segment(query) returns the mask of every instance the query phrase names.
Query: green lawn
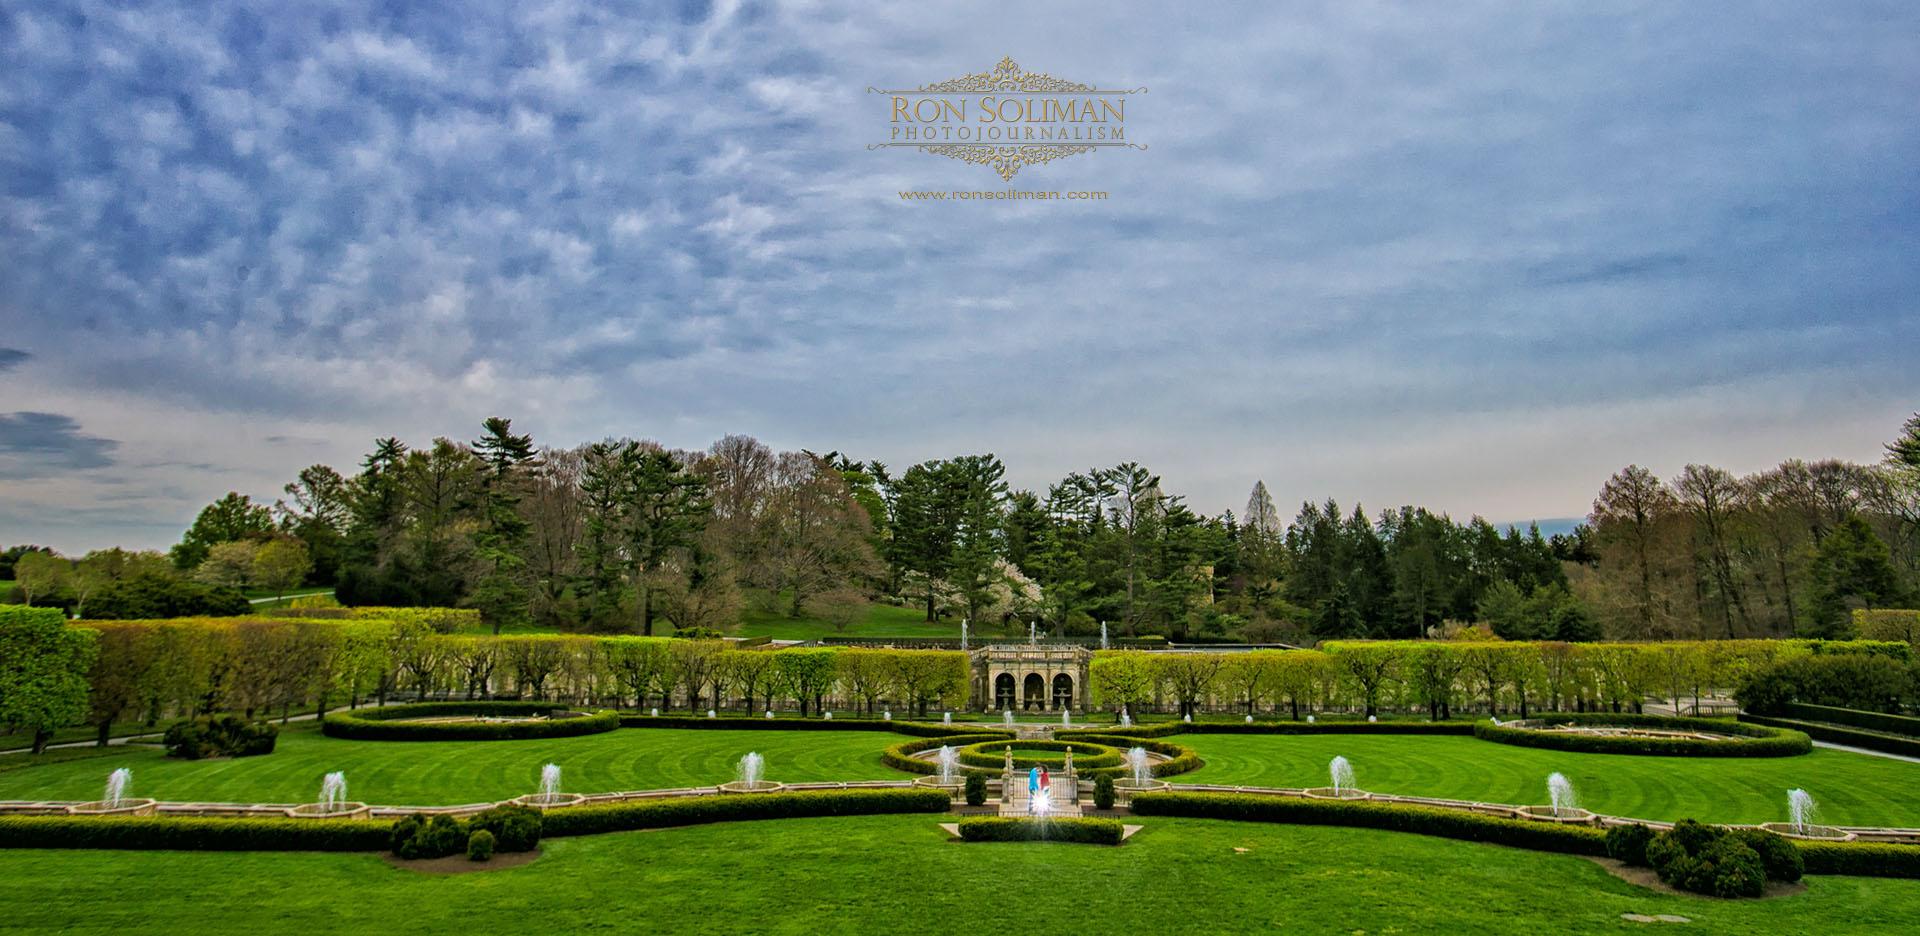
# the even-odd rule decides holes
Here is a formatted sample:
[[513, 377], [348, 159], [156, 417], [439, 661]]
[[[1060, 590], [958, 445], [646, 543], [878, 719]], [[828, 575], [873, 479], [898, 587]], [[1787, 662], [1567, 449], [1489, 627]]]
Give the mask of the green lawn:
[[1169, 739], [1196, 748], [1207, 765], [1179, 779], [1184, 782], [1287, 787], [1328, 786], [1328, 764], [1335, 755], [1349, 758], [1359, 787], [1378, 792], [1523, 804], [1547, 803], [1546, 777], [1557, 770], [1570, 778], [1582, 806], [1598, 812], [1656, 820], [1692, 818], [1725, 824], [1785, 820], [1787, 790], [1804, 787], [1821, 804], [1820, 821], [1836, 824], [1920, 827], [1920, 764], [1823, 749], [1804, 756], [1777, 758], [1687, 758], [1572, 753], [1497, 744], [1468, 737], [1400, 735], [1179, 735]]
[[[78, 725], [56, 730], [49, 744], [56, 744], [85, 741], [90, 742], [97, 740], [98, 728], [88, 725]], [[169, 723], [163, 722], [151, 728], [140, 722], [118, 722], [113, 725], [110, 737], [117, 737], [152, 733], [163, 733]], [[0, 751], [30, 748], [33, 741], [32, 733], [23, 732], [0, 732]]]
[[1039, 843], [950, 844], [931, 816], [886, 816], [736, 823], [548, 841], [539, 860], [518, 869], [461, 876], [426, 875], [393, 868], [371, 855], [0, 850], [0, 928], [21, 932], [254, 934], [286, 930], [350, 934], [433, 933], [481, 929], [548, 934], [638, 931], [681, 934], [894, 934], [909, 930], [962, 934], [1158, 930], [1188, 933], [1427, 933], [1474, 934], [1647, 932], [1619, 914], [1677, 914], [1691, 919], [1687, 932], [1722, 934], [1903, 933], [1920, 912], [1920, 881], [1811, 877], [1806, 894], [1765, 901], [1727, 901], [1665, 896], [1619, 881], [1584, 859], [1387, 832], [1148, 818], [1145, 830], [1121, 848]]
[[263, 802], [311, 802], [326, 772], [345, 770], [352, 799], [382, 805], [444, 805], [498, 800], [536, 791], [543, 763], [561, 765], [565, 792], [590, 793], [717, 784], [733, 779], [738, 759], [751, 750], [765, 757], [767, 780], [784, 781], [899, 779], [906, 776], [881, 765], [878, 752], [901, 737], [885, 732], [625, 729], [580, 738], [478, 742], [378, 742], [331, 739], [308, 727], [283, 733], [274, 754], [259, 757], [195, 762], [170, 760], [158, 749], [127, 750], [116, 756], [0, 772], [0, 799], [91, 799], [99, 797], [108, 773], [123, 765], [133, 771], [130, 795], [176, 801]]
[[827, 636], [864, 637], [882, 636], [959, 638], [960, 624], [959, 620], [943, 620], [932, 623], [925, 622], [924, 608], [895, 606], [879, 603], [869, 604], [864, 617], [841, 630], [824, 620], [806, 615], [797, 618], [787, 616], [788, 604], [782, 599], [767, 609], [765, 601], [750, 600], [740, 623], [729, 632], [737, 636], [769, 635], [777, 639], [814, 639]]

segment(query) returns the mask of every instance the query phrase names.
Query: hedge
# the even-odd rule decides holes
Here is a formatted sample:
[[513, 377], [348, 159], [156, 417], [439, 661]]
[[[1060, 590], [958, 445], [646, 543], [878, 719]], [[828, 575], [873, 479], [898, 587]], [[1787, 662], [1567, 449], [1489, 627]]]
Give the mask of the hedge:
[[383, 851], [388, 848], [392, 822], [349, 820], [315, 820], [284, 818], [17, 816], [0, 818], [0, 848], [57, 848], [238, 851]]
[[1782, 706], [1783, 716], [1793, 719], [1826, 722], [1874, 731], [1907, 736], [1920, 741], [1920, 718], [1855, 709], [1800, 703], [1787, 703]]
[[1044, 767], [1050, 770], [1064, 769], [1066, 750], [1075, 749], [1075, 771], [1119, 766], [1125, 761], [1123, 752], [1110, 746], [1084, 740], [1034, 740], [1012, 739], [981, 742], [968, 745], [957, 752], [960, 763], [970, 766], [991, 769], [1004, 767], [1006, 746], [1026, 750], [1060, 751], [1059, 757], [1038, 757], [1014, 755], [1015, 768]]
[[[917, 739], [897, 743], [884, 749], [880, 758], [885, 766], [911, 773], [933, 775], [938, 773], [937, 765], [911, 757], [915, 753], [925, 750], [931, 745], [943, 745], [958, 748], [982, 742], [1014, 740], [1014, 735], [1007, 732], [985, 733], [947, 736], [930, 739]], [[979, 768], [966, 768], [963, 764], [962, 770], [970, 770]]]
[[824, 719], [816, 717], [799, 718], [795, 717], [772, 718], [726, 715], [717, 717], [623, 714], [619, 718], [620, 727], [632, 728], [663, 728], [739, 730], [862, 731], [889, 731], [901, 734], [924, 737], [937, 737], [951, 735], [961, 728], [955, 726], [903, 720], [890, 721], [870, 718], [846, 718]]
[[1920, 846], [1904, 844], [1860, 842], [1825, 842], [1794, 840], [1804, 862], [1805, 872], [1811, 874], [1832, 874], [1900, 878], [1920, 878]]
[[328, 737], [374, 741], [475, 741], [573, 737], [612, 731], [621, 725], [619, 714], [609, 711], [580, 717], [531, 722], [434, 724], [406, 724], [394, 720], [464, 715], [514, 717], [548, 714], [566, 708], [551, 702], [441, 702], [391, 706], [362, 713], [354, 712], [329, 714], [324, 720], [323, 731]]
[[1160, 815], [1261, 822], [1356, 827], [1406, 832], [1570, 854], [1605, 856], [1605, 834], [1598, 828], [1491, 816], [1432, 807], [1355, 801], [1343, 801], [1246, 794], [1163, 792], [1134, 793], [1130, 806], [1136, 815]]
[[1103, 818], [1063, 817], [1039, 820], [1009, 817], [966, 817], [958, 823], [961, 839], [971, 842], [994, 841], [1050, 841], [1110, 845], [1121, 845], [1124, 835], [1124, 826], [1119, 820]]
[[1732, 721], [1696, 718], [1600, 713], [1560, 713], [1527, 722], [1637, 728], [1702, 731], [1737, 736], [1731, 741], [1710, 741], [1676, 738], [1645, 738], [1594, 736], [1552, 732], [1482, 721], [1473, 726], [1474, 735], [1483, 740], [1512, 745], [1577, 752], [1640, 755], [1719, 757], [1773, 757], [1801, 755], [1811, 752], [1811, 741], [1805, 733], [1784, 728], [1742, 724]]
[[1791, 729], [1805, 734], [1815, 740], [1913, 757], [1920, 757], [1920, 739], [1909, 739], [1845, 728], [1786, 719], [1773, 718], [1742, 713], [1739, 717], [1740, 722], [1755, 725]]
[[[1122, 735], [1091, 732], [1073, 732], [1069, 733], [1056, 733], [1056, 739], [1082, 743], [1093, 743], [1122, 748], [1141, 747], [1151, 752], [1168, 756], [1169, 760], [1152, 765], [1151, 775], [1157, 778], [1177, 775], [1195, 770], [1204, 765], [1195, 749], [1176, 743]], [[1082, 775], [1096, 780], [1103, 775], [1115, 778], [1132, 777], [1131, 766], [1123, 763], [1119, 766], [1086, 770]], [[1062, 734], [1072, 734], [1071, 738], [1063, 738]]]
[[1230, 722], [1198, 721], [1191, 723], [1179, 721], [1054, 733], [1055, 739], [1077, 734], [1094, 733], [1139, 738], [1160, 738], [1184, 733], [1203, 734], [1386, 734], [1471, 735], [1474, 729], [1470, 721], [1384, 721], [1373, 723], [1362, 721], [1329, 721], [1308, 723], [1303, 721]]
[[946, 791], [922, 788], [785, 792], [718, 795], [551, 809], [545, 812], [543, 835], [548, 838], [729, 821], [906, 813], [945, 813], [952, 803]]

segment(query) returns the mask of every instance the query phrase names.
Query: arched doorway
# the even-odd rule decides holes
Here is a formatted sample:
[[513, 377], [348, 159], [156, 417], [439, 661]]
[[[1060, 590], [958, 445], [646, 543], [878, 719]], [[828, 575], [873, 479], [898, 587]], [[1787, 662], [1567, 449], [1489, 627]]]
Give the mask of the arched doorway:
[[1059, 673], [1054, 676], [1052, 683], [1052, 703], [1054, 709], [1069, 709], [1073, 707], [1074, 693], [1073, 680], [1072, 676], [1066, 673]]
[[1016, 682], [1014, 676], [1008, 673], [1002, 673], [997, 676], [994, 689], [995, 707], [999, 709], [1012, 709], [1016, 704]]
[[1046, 683], [1044, 677], [1037, 673], [1029, 673], [1024, 679], [1023, 708], [1045, 708]]

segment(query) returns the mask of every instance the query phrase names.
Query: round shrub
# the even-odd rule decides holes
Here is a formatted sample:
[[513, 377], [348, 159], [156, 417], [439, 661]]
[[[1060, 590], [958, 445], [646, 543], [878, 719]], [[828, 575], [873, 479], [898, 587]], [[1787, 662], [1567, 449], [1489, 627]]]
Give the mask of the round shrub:
[[271, 754], [276, 744], [278, 727], [269, 722], [250, 722], [228, 713], [205, 719], [179, 722], [169, 727], [162, 738], [169, 757], [191, 759], [220, 756], [240, 757]]
[[1723, 898], [1746, 897], [1759, 897], [1764, 890], [1766, 875], [1760, 856], [1752, 849], [1734, 837], [1727, 835], [1711, 845], [1700, 856], [1700, 863], [1709, 869], [1711, 894]]
[[[1751, 837], [1686, 819], [1656, 837], [1647, 845], [1646, 854], [1649, 862], [1662, 880], [1677, 888], [1722, 897], [1755, 897], [1761, 894], [1769, 876], [1767, 865], [1756, 848], [1750, 846]], [[1783, 874], [1790, 873], [1794, 858], [1787, 858], [1770, 845], [1762, 845], [1775, 852]]]
[[497, 806], [475, 815], [468, 820], [468, 828], [476, 832], [484, 831], [493, 836], [493, 849], [506, 853], [531, 851], [538, 845], [544, 828], [544, 811], [530, 807], [510, 803]]
[[1745, 844], [1759, 856], [1768, 879], [1789, 882], [1798, 881], [1804, 875], [1804, 860], [1798, 845], [1785, 837], [1760, 828], [1743, 828], [1732, 831], [1732, 836]]
[[985, 802], [987, 791], [987, 781], [985, 775], [977, 772], [968, 772], [964, 782], [964, 794], [966, 803], [970, 806], [982, 806]]
[[466, 849], [467, 856], [470, 861], [479, 862], [489, 861], [493, 856], [495, 849], [495, 836], [490, 832], [483, 829], [471, 833], [468, 838]]
[[396, 821], [391, 838], [394, 854], [403, 859], [431, 859], [459, 853], [466, 848], [469, 835], [465, 825], [455, 817], [443, 814], [429, 818], [423, 814], [415, 814]]
[[1115, 791], [1113, 779], [1109, 774], [1101, 774], [1095, 778], [1093, 799], [1096, 809], [1103, 810], [1109, 810], [1113, 808], [1115, 801]]
[[1636, 866], [1644, 866], [1648, 864], [1647, 849], [1654, 836], [1652, 830], [1644, 824], [1635, 823], [1610, 827], [1606, 836], [1606, 848], [1609, 856], [1626, 864]]

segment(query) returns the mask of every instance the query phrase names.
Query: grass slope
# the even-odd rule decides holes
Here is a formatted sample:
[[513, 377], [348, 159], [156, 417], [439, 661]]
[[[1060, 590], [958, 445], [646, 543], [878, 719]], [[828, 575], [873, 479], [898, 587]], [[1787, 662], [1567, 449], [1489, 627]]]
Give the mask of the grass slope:
[[313, 800], [327, 771], [345, 770], [352, 799], [382, 805], [440, 805], [498, 800], [536, 791], [542, 765], [551, 762], [563, 767], [563, 790], [581, 793], [707, 785], [733, 780], [737, 761], [750, 750], [765, 757], [767, 778], [778, 781], [899, 779], [905, 776], [879, 764], [879, 751], [900, 737], [889, 733], [784, 731], [624, 729], [585, 737], [547, 740], [472, 742], [369, 742], [329, 739], [310, 727], [282, 733], [275, 753], [262, 757], [194, 762], [170, 760], [158, 749], [125, 750], [113, 756], [77, 762], [49, 764], [0, 773], [0, 799], [92, 799], [100, 796], [108, 772], [123, 766], [133, 770], [131, 795], [174, 801], [304, 802]]
[[1504, 745], [1462, 737], [1323, 735], [1281, 736], [1187, 734], [1176, 739], [1200, 752], [1207, 765], [1179, 779], [1184, 782], [1287, 787], [1326, 786], [1331, 757], [1346, 756], [1352, 764], [1357, 785], [1370, 791], [1520, 804], [1547, 803], [1546, 777], [1557, 770], [1570, 778], [1582, 806], [1598, 812], [1656, 820], [1698, 819], [1727, 824], [1785, 820], [1787, 790], [1804, 787], [1820, 804], [1819, 821], [1836, 824], [1920, 827], [1920, 764], [1822, 749], [1804, 756], [1777, 758], [1688, 758], [1572, 753]]
[[[392, 868], [373, 855], [0, 851], [0, 897], [9, 931], [101, 934], [190, 931], [203, 936], [288, 930], [350, 934], [459, 932], [480, 925], [554, 933], [632, 930], [681, 934], [895, 934], [917, 919], [943, 933], [1073, 932], [1087, 929], [1090, 914], [1193, 933], [1609, 933], [1642, 931], [1619, 914], [1679, 914], [1694, 921], [1689, 931], [1725, 934], [1903, 933], [1920, 910], [1920, 881], [1813, 877], [1804, 895], [1758, 903], [1662, 896], [1618, 880], [1584, 859], [1384, 832], [1157, 818], [1123, 848], [1037, 843], [950, 844], [931, 818], [890, 816], [723, 824], [550, 841], [538, 861], [516, 869], [462, 876], [425, 875]], [[984, 887], [912, 886], [931, 881], [991, 882]]]

